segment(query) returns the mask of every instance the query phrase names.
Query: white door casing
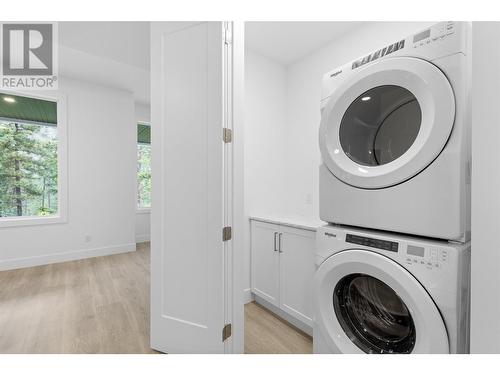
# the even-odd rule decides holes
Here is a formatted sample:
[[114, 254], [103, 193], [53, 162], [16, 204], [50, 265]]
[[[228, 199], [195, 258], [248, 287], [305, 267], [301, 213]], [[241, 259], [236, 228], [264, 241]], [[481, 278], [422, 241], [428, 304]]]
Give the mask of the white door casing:
[[342, 353], [364, 353], [359, 347], [354, 344], [344, 331], [336, 316], [333, 304], [333, 295], [335, 287], [342, 278], [351, 274], [365, 274], [373, 277], [381, 281], [393, 289], [406, 305], [413, 319], [416, 333], [416, 339], [412, 354], [425, 353], [429, 354], [440, 353], [449, 353], [449, 342], [445, 325], [437, 307], [423, 286], [404, 268], [392, 260], [378, 253], [357, 249], [349, 249], [331, 256], [322, 263], [315, 274], [314, 285], [315, 322], [323, 333], [326, 343], [334, 350], [338, 350]]
[[[383, 59], [363, 67], [340, 85], [329, 98], [327, 106], [323, 109], [319, 135], [319, 144], [323, 161], [331, 172], [339, 179], [347, 184], [360, 188], [373, 189], [388, 187], [408, 180], [428, 166], [442, 151], [452, 131], [455, 114], [455, 101], [452, 87], [444, 74], [431, 63], [417, 58], [403, 57], [392, 57]], [[384, 165], [372, 166], [361, 165], [352, 160], [343, 150], [340, 141], [340, 127], [343, 116], [353, 101], [368, 90], [385, 85], [399, 86], [413, 93], [420, 106], [422, 119], [419, 132], [415, 140], [408, 150], [398, 158]]]
[[228, 277], [232, 277], [231, 264], [227, 264], [228, 244], [222, 241], [222, 229], [230, 218], [227, 193], [228, 182], [227, 149], [222, 140], [222, 128], [227, 122], [228, 106], [224, 72], [227, 72], [225, 63], [224, 26], [222, 22], [191, 23], [153, 22], [151, 26], [152, 66], [151, 72], [152, 144], [152, 182], [151, 321], [151, 347], [157, 350], [169, 353], [225, 353], [228, 344], [222, 341], [222, 330], [232, 310], [228, 306]]

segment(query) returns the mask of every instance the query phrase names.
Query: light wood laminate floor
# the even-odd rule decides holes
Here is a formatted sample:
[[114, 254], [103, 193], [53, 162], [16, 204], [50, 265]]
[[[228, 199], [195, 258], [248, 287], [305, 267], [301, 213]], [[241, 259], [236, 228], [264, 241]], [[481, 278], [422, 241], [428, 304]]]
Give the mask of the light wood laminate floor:
[[[149, 346], [149, 271], [150, 265], [149, 244], [138, 244], [138, 250], [134, 252], [9, 271], [0, 272], [0, 353], [155, 353]], [[254, 303], [245, 306], [245, 353], [309, 353], [312, 349], [310, 337], [296, 330], [270, 312]]]
[[312, 353], [312, 338], [294, 327], [259, 304], [253, 302], [245, 305], [245, 353], [250, 354], [308, 354]]

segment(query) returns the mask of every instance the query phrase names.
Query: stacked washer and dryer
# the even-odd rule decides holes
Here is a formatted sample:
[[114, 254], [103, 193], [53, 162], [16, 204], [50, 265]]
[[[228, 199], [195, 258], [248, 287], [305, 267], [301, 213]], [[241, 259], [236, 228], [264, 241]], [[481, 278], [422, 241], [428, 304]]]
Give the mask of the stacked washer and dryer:
[[471, 153], [470, 146], [471, 106], [470, 101], [470, 24], [461, 22], [443, 22], [386, 46], [324, 75], [319, 142], [323, 163], [320, 167], [320, 218], [330, 224], [317, 230], [316, 266], [314, 289], [314, 353], [465, 353], [469, 352], [470, 216]]

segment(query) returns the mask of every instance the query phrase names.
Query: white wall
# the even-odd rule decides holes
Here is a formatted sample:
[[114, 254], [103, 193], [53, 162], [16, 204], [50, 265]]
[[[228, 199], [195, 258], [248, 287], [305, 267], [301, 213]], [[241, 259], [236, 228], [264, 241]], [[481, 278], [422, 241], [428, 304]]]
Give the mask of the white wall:
[[151, 116], [150, 111], [150, 105], [147, 103], [142, 103], [136, 102], [134, 106], [135, 110], [135, 119], [136, 123], [139, 122], [145, 122], [150, 123]]
[[[245, 204], [247, 215], [263, 215], [283, 212], [285, 208], [285, 202], [282, 198], [285, 188], [285, 144], [282, 137], [286, 131], [286, 71], [283, 66], [246, 49], [245, 54]], [[250, 280], [250, 255], [249, 239], [246, 243], [245, 256], [245, 288], [247, 296], [249, 296]], [[247, 238], [248, 240], [249, 224], [247, 219]]]
[[[135, 238], [137, 243], [148, 241], [150, 240], [150, 210], [146, 209], [142, 210], [137, 210], [135, 217]], [[138, 122], [150, 122], [151, 115], [150, 114], [150, 108], [149, 104], [135, 103], [135, 120], [134, 129]], [[136, 202], [137, 198], [133, 201]]]
[[59, 45], [59, 74], [69, 77], [76, 77], [81, 80], [94, 83], [100, 85], [112, 87], [132, 92], [135, 100], [138, 102], [147, 103], [150, 99], [150, 75], [149, 70], [144, 69], [104, 57], [98, 56], [85, 52], [71, 48], [67, 46]]
[[262, 56], [247, 50], [245, 57], [245, 165], [246, 193], [247, 204], [251, 214], [275, 214], [285, 210], [285, 203], [281, 198], [286, 187], [284, 183], [285, 169], [285, 143], [283, 138], [286, 133], [286, 71], [284, 67], [277, 63]]
[[286, 200], [285, 205], [291, 215], [315, 219], [319, 219], [318, 184], [319, 180], [318, 170], [321, 160], [318, 143], [318, 131], [320, 120], [319, 104], [321, 96], [321, 85], [322, 75], [326, 72], [377, 49], [425, 28], [432, 23], [426, 22], [372, 22], [346, 34], [307, 57], [289, 66], [287, 70], [287, 99], [286, 130], [284, 137], [286, 163], [284, 165], [286, 176], [287, 195], [282, 198]]
[[473, 22], [473, 50], [472, 101], [473, 110], [472, 145], [473, 162], [472, 175], [472, 252], [471, 279], [472, 283], [471, 300], [471, 353], [500, 353], [500, 249], [497, 234], [500, 228], [500, 176], [499, 172], [500, 156], [498, 152], [500, 144], [500, 22]]
[[135, 202], [136, 136], [134, 121], [134, 105], [132, 93], [65, 78], [60, 76], [59, 91], [67, 95], [68, 159], [68, 219], [66, 223], [46, 225], [0, 228], [0, 269], [6, 269], [135, 250], [134, 225]]

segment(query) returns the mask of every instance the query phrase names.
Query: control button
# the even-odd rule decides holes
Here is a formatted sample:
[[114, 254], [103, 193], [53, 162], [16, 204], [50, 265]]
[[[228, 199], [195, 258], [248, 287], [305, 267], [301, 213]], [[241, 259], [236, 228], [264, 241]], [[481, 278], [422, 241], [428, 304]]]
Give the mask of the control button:
[[438, 269], [440, 269], [441, 268], [441, 264], [437, 262], [435, 264], [434, 262], [434, 267]]
[[438, 257], [438, 253], [437, 249], [431, 249], [431, 258], [433, 261], [437, 261]]
[[412, 261], [412, 259], [410, 258], [406, 258], [406, 262], [411, 263]]
[[413, 263], [418, 263], [418, 261], [415, 257], [413, 260]]

